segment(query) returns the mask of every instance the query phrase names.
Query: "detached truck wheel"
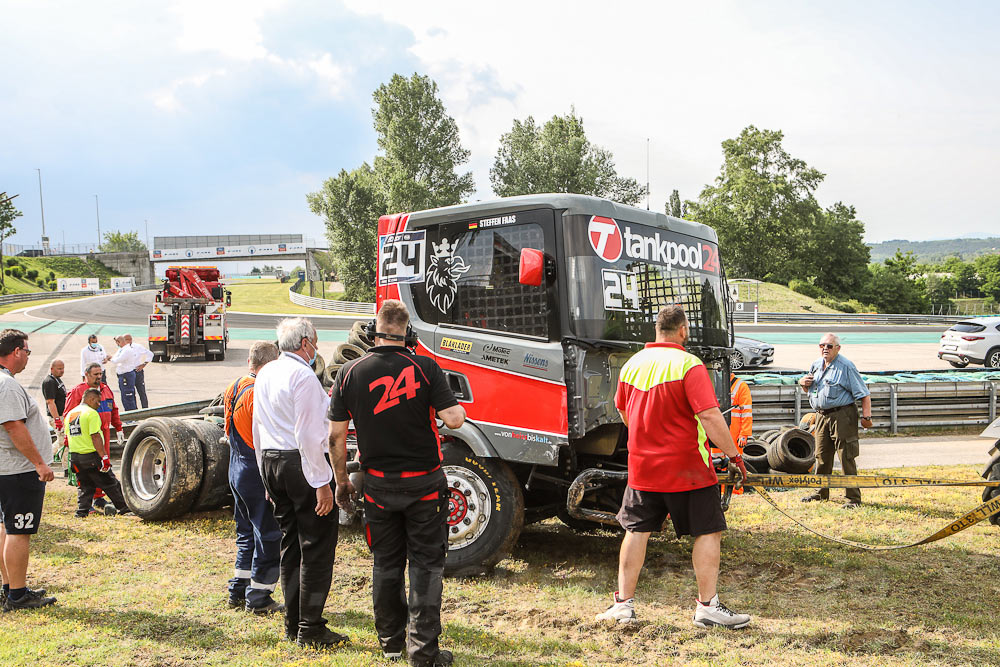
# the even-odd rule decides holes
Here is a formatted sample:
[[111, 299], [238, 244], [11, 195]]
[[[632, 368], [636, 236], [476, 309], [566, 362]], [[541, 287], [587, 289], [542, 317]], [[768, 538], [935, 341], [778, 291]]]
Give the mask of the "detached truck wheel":
[[219, 443], [219, 439], [224, 435], [223, 429], [209, 420], [193, 419], [181, 422], [193, 431], [200, 443], [203, 462], [203, 475], [199, 493], [190, 510], [194, 512], [214, 510], [233, 503], [228, 478], [230, 447]]
[[[989, 481], [1000, 481], [1000, 453], [993, 457], [988, 465], [983, 477]], [[987, 502], [1000, 495], [1000, 487], [985, 487], [982, 496], [982, 501]], [[996, 526], [1000, 526], [1000, 512], [989, 517], [989, 522]], [[996, 446], [1000, 447], [1000, 440], [998, 440]]]
[[442, 444], [443, 466], [450, 492], [448, 524], [449, 528], [449, 544], [444, 571], [447, 576], [469, 576], [485, 573], [509, 553], [520, 534], [524, 521], [524, 500], [519, 483], [510, 468], [503, 462], [495, 459], [476, 456], [460, 442], [447, 442]]
[[171, 418], [152, 418], [143, 421], [133, 430], [125, 446], [121, 464], [121, 482], [127, 505], [140, 518], [148, 520], [162, 520], [172, 518], [189, 511], [199, 494], [203, 477], [203, 454], [197, 435], [180, 420]]

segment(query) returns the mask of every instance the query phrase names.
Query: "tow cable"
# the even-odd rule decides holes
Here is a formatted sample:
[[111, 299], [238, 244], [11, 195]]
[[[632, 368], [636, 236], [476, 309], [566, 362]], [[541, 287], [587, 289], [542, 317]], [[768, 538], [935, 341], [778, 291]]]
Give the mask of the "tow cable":
[[[805, 488], [816, 489], [851, 488], [890, 488], [964, 486], [983, 487], [1000, 487], [1000, 480], [951, 480], [871, 475], [821, 475], [749, 474], [742, 486], [753, 487], [756, 493], [780, 513], [806, 530], [822, 538], [856, 548], [874, 551], [884, 551], [908, 548], [931, 543], [956, 534], [1000, 512], [1000, 495], [993, 497], [931, 535], [914, 543], [899, 545], [872, 545], [825, 534], [809, 526], [792, 516], [778, 505], [763, 487]], [[729, 483], [734, 484], [737, 479], [735, 467], [731, 466], [729, 473]]]

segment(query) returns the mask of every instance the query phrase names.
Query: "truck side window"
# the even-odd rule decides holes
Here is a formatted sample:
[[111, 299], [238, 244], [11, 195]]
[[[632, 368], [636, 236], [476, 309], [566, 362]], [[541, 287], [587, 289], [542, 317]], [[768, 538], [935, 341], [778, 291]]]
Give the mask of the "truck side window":
[[460, 227], [451, 225], [430, 236], [427, 250], [428, 262], [425, 282], [413, 286], [418, 315], [425, 321], [542, 337], [548, 337], [547, 285], [533, 286], [521, 285], [518, 279], [520, 252], [524, 247], [544, 250], [544, 234], [541, 226], [534, 224], [521, 224], [485, 229], [468, 229], [469, 225], [464, 222]]

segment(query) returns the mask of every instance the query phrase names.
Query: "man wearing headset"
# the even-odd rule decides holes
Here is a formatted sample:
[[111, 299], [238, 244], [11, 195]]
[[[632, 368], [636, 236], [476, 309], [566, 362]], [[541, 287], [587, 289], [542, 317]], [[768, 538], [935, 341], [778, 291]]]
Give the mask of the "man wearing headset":
[[[442, 466], [436, 416], [452, 429], [462, 426], [466, 412], [457, 402], [439, 366], [431, 357], [413, 355], [406, 347], [409, 315], [403, 302], [386, 299], [376, 317], [375, 346], [366, 355], [342, 366], [334, 382], [330, 412], [330, 447], [336, 485], [336, 499], [341, 508], [349, 511], [354, 490], [346, 471], [346, 439], [349, 422], [353, 418], [364, 477], [365, 536], [373, 555], [373, 598], [375, 626], [385, 658], [401, 658], [405, 646], [411, 664], [422, 666], [452, 665], [452, 652], [439, 649], [442, 578], [448, 542], [447, 522], [449, 494]], [[404, 586], [404, 568], [408, 559], [410, 589], [408, 603]]]

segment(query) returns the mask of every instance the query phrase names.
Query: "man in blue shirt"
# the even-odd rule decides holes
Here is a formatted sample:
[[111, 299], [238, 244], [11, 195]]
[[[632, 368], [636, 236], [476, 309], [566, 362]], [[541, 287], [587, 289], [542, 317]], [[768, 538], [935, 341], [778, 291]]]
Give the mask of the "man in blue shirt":
[[[858, 426], [858, 414], [855, 402], [860, 399], [862, 404], [861, 425], [866, 428], [872, 427], [870, 392], [854, 364], [840, 354], [840, 340], [835, 334], [827, 333], [820, 341], [821, 357], [811, 365], [809, 373], [801, 378], [799, 383], [808, 396], [810, 404], [817, 414], [814, 432], [817, 450], [817, 473], [827, 475], [832, 473], [835, 452], [839, 452], [844, 475], [857, 475], [857, 466], [855, 460], [859, 453]], [[850, 510], [861, 505], [860, 489], [846, 489], [847, 501], [843, 507]], [[805, 502], [829, 499], [829, 489], [822, 489], [802, 499]]]

